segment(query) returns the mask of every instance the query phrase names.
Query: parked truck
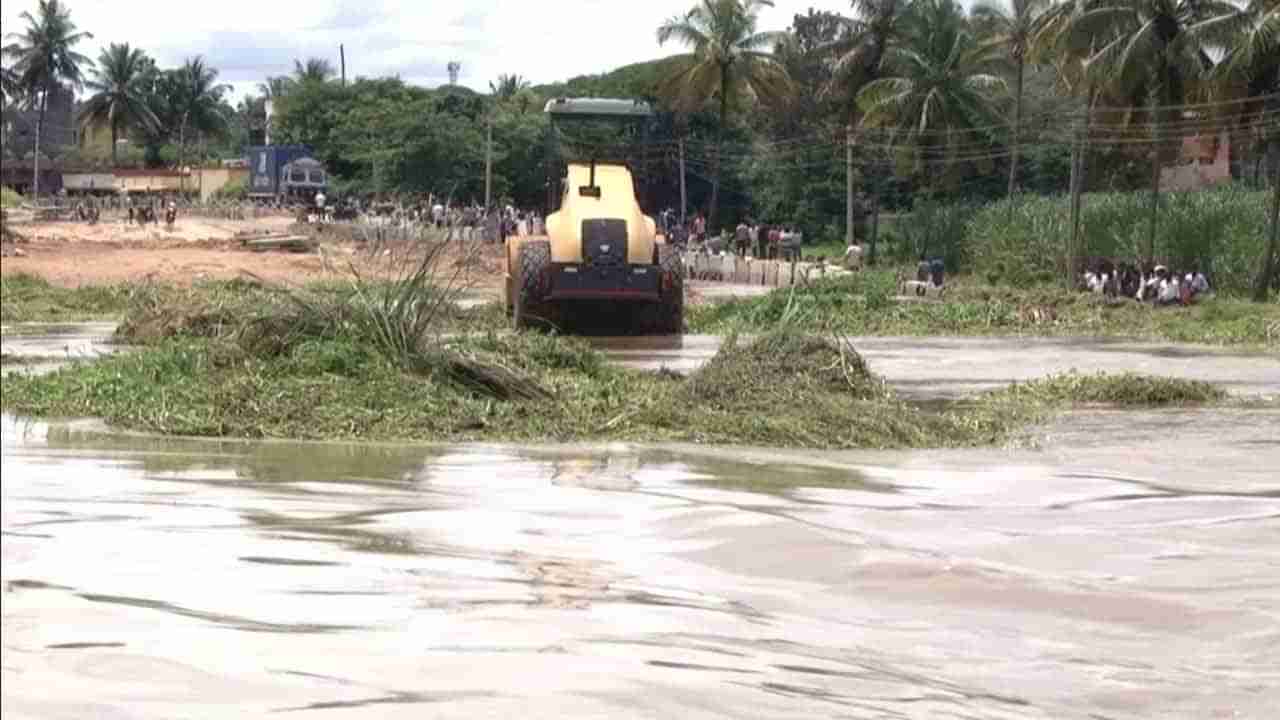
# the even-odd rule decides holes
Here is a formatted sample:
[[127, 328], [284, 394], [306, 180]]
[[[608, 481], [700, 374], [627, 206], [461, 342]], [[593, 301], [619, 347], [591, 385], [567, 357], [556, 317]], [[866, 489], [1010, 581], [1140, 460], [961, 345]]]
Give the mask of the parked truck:
[[317, 192], [325, 191], [328, 186], [328, 176], [322, 164], [314, 158], [311, 148], [305, 145], [266, 145], [249, 147], [248, 154], [250, 173], [248, 195], [254, 199], [310, 202]]

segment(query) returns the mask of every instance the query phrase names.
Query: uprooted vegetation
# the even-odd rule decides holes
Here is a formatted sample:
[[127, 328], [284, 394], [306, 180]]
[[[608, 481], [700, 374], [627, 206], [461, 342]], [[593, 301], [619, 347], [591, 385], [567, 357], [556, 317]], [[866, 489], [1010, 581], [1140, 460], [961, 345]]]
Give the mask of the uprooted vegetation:
[[[378, 296], [347, 288], [314, 289], [303, 299], [271, 287], [228, 288], [224, 304], [213, 300], [218, 295], [190, 290], [190, 296], [136, 296], [120, 332], [140, 350], [72, 365], [43, 377], [4, 376], [4, 409], [31, 415], [94, 416], [124, 427], [173, 434], [241, 437], [360, 438], [384, 440], [675, 441], [824, 448], [971, 446], [1002, 442], [1078, 395], [1091, 400], [1092, 379], [1035, 393], [1005, 392], [948, 407], [921, 407], [900, 400], [874, 375], [848, 341], [780, 328], [749, 343], [731, 339], [705, 367], [686, 378], [619, 369], [581, 340], [534, 333], [444, 332], [444, 328], [467, 329], [467, 320], [452, 308], [415, 327], [412, 319], [431, 312], [430, 290], [396, 305], [394, 293]], [[251, 295], [257, 300], [240, 307], [228, 303]], [[401, 316], [378, 311], [388, 306], [406, 309]], [[413, 327], [428, 329], [410, 338]]]
[[442, 243], [417, 253], [382, 272], [352, 269], [349, 280], [288, 289], [248, 279], [180, 287], [140, 285], [129, 291], [117, 338], [138, 350], [72, 365], [44, 376], [4, 375], [2, 402], [6, 410], [31, 415], [94, 416], [128, 428], [183, 435], [379, 440], [678, 441], [822, 448], [942, 447], [1000, 443], [1063, 404], [1106, 396], [1126, 401], [1104, 378], [1019, 388], [948, 406], [923, 407], [903, 401], [874, 376], [851, 343], [814, 318], [812, 305], [857, 303], [883, 311], [891, 305], [883, 281], [854, 301], [841, 286], [822, 286], [808, 295], [775, 293], [762, 301], [758, 324], [769, 328], [750, 343], [731, 337], [708, 364], [688, 377], [626, 370], [606, 363], [603, 355], [579, 339], [502, 331], [502, 311], [491, 305], [464, 311], [455, 303], [465, 286], [466, 263], [445, 263]]

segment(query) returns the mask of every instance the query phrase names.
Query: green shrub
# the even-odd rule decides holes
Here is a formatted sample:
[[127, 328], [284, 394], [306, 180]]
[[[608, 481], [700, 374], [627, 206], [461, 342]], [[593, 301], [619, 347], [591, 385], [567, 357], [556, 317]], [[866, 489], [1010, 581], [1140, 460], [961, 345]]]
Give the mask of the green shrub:
[[20, 206], [22, 198], [17, 192], [9, 188], [0, 188], [0, 207], [6, 208]]

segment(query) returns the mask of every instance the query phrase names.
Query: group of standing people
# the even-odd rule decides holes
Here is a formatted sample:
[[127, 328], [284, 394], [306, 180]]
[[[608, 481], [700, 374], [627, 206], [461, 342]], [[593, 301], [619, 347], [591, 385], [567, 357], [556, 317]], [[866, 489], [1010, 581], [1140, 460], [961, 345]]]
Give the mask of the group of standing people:
[[706, 218], [699, 212], [686, 226], [675, 219], [673, 210], [667, 210], [660, 214], [660, 223], [663, 234], [673, 243], [682, 246], [687, 245], [714, 254], [733, 253], [739, 256], [766, 259], [800, 259], [804, 234], [792, 225], [764, 224], [749, 218], [737, 224], [730, 234], [727, 230], [718, 235], [708, 235]]

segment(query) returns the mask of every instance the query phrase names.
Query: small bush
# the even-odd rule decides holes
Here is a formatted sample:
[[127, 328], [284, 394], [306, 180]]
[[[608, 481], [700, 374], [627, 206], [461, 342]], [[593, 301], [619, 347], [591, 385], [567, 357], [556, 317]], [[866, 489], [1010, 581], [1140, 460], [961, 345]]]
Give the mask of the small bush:
[[826, 339], [782, 328], [766, 334], [749, 343], [740, 344], [736, 337], [729, 338], [714, 357], [686, 381], [682, 393], [689, 402], [729, 411], [744, 411], [783, 402], [791, 402], [815, 393], [832, 394], [858, 399], [878, 398], [884, 391], [883, 384], [873, 377], [862, 358], [848, 342], [840, 338]]
[[20, 195], [15, 191], [6, 187], [0, 187], [0, 208], [8, 208], [20, 206], [22, 199]]

